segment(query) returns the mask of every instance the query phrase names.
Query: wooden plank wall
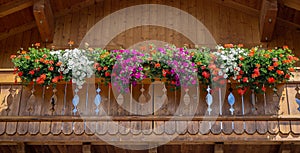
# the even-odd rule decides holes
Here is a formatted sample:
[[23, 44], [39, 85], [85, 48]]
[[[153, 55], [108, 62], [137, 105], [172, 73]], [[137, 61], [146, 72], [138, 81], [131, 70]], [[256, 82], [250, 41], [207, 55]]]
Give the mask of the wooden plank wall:
[[[95, 4], [77, 11], [60, 17], [56, 19], [54, 43], [46, 46], [57, 46], [57, 48], [66, 47], [69, 40], [76, 41], [74, 46], [78, 46], [80, 42], [91, 27], [106, 16], [123, 8], [140, 4], [163, 4], [177, 8], [187, 12], [195, 17], [205, 25], [212, 34], [218, 44], [231, 43], [243, 43], [246, 47], [250, 47], [258, 45], [262, 45], [265, 47], [271, 47], [287, 45], [295, 51], [297, 55], [300, 55], [300, 45], [298, 41], [300, 38], [300, 33], [295, 27], [283, 23], [279, 20], [277, 23], [274, 35], [274, 39], [269, 43], [260, 43], [259, 26], [259, 16], [252, 15], [224, 6], [217, 2], [206, 0], [144, 0], [140, 1], [130, 0], [98, 0]], [[171, 29], [157, 26], [139, 26], [122, 32], [109, 43], [108, 48], [126, 48], [136, 43], [147, 40], [159, 40], [174, 44], [178, 46], [183, 46], [183, 44], [191, 44], [191, 41], [186, 38], [181, 34]], [[33, 43], [41, 41], [37, 28], [29, 30], [0, 41], [0, 68], [10, 68], [13, 66], [9, 58], [10, 54], [13, 54], [21, 47], [25, 49]], [[171, 12], [164, 12], [150, 19], [149, 14], [154, 12], [142, 12], [140, 22], [147, 20], [160, 20], [162, 16], [167, 16]], [[189, 19], [182, 19], [181, 21], [177, 21], [180, 26], [184, 28], [186, 24], [195, 24]], [[107, 36], [112, 29], [109, 29], [109, 25], [99, 25], [108, 30], [106, 30], [98, 35]], [[120, 25], [124, 30], [127, 24], [132, 22], [129, 16], [124, 15], [123, 17], [126, 18], [126, 23]], [[260, 5], [255, 4], [251, 4], [252, 8], [259, 9]], [[171, 19], [162, 22], [169, 24]], [[242, 3], [246, 0], [235, 0]], [[91, 41], [101, 41], [101, 37], [100, 40], [96, 39]]]

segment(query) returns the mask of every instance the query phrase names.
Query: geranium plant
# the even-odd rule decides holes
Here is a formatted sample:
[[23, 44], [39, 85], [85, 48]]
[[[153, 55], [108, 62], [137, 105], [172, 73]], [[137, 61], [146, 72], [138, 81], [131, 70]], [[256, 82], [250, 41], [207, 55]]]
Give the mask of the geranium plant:
[[244, 91], [248, 88], [257, 92], [265, 92], [267, 87], [273, 88], [274, 91], [276, 91], [276, 86], [278, 83], [282, 83], [288, 80], [291, 76], [294, 71], [294, 66], [295, 62], [300, 60], [292, 54], [290, 49], [286, 45], [282, 48], [276, 49], [268, 49], [268, 50], [255, 47], [249, 50], [248, 50], [247, 54], [242, 54], [240, 58], [239, 66], [241, 69], [237, 77], [239, 84], [240, 82], [239, 88], [240, 87], [239, 92]]
[[46, 85], [55, 84], [59, 81], [63, 79], [62, 73], [59, 72], [59, 68], [61, 64], [58, 59], [58, 55], [51, 54], [49, 49], [43, 48], [44, 49], [38, 48], [40, 44], [36, 43], [36, 48], [29, 48], [29, 51], [21, 50], [17, 52], [19, 54], [15, 55], [11, 55], [12, 62], [14, 63], [15, 68], [15, 72], [21, 79], [25, 84], [32, 83], [34, 83], [42, 85]]

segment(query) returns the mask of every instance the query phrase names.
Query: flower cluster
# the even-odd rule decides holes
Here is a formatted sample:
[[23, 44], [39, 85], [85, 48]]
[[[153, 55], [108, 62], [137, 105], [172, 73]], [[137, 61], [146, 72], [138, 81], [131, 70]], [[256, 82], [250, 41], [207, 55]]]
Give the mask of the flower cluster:
[[150, 53], [143, 54], [135, 50], [117, 50], [109, 51], [101, 49], [68, 49], [61, 51], [51, 51], [48, 49], [30, 48], [28, 52], [22, 50], [16, 55], [11, 56], [13, 62], [15, 66], [15, 73], [26, 83], [35, 83], [43, 85], [57, 84], [60, 81], [67, 81], [72, 80], [80, 89], [85, 82], [85, 78], [89, 78], [94, 74], [100, 78], [104, 78], [108, 84], [113, 78], [113, 86], [117, 87], [120, 92], [129, 92], [128, 85], [130, 83], [134, 85], [145, 78], [156, 79], [154, 78], [166, 79], [168, 83], [177, 87], [182, 86], [184, 87], [197, 84], [198, 80], [204, 84], [224, 84], [229, 80], [235, 80], [239, 83], [238, 88], [238, 93], [243, 94], [249, 89], [259, 92], [265, 92], [267, 87], [275, 88], [277, 84], [288, 80], [294, 70], [294, 65], [298, 58], [293, 55], [287, 45], [282, 48], [267, 50], [256, 47], [249, 49], [242, 48], [242, 45], [235, 46], [231, 44], [227, 44], [223, 46], [217, 46], [217, 51], [215, 52], [207, 48], [186, 49], [186, 47], [180, 48], [173, 46], [166, 46], [161, 48], [157, 48], [153, 45], [149, 45]]
[[199, 82], [197, 81], [197, 71], [196, 64], [191, 61], [193, 57], [190, 51], [186, 48], [177, 48], [173, 45], [174, 46], [165, 46], [164, 48], [160, 48], [156, 49], [155, 47], [152, 47], [153, 49], [150, 55], [149, 61], [148, 61], [150, 65], [150, 73], [149, 77], [152, 78], [158, 77], [163, 78], [167, 78], [171, 85], [180, 86], [185, 86], [194, 85]]
[[113, 53], [116, 54], [115, 59], [116, 57], [116, 62], [113, 69], [112, 76], [114, 79], [114, 86], [117, 87], [120, 92], [129, 92], [128, 84], [130, 83], [134, 85], [138, 82], [136, 81], [141, 81], [145, 76], [143, 72], [143, 67], [144, 59], [145, 55], [135, 50], [114, 50]]
[[14, 70], [24, 83], [28, 84], [29, 83], [36, 83], [42, 85], [49, 85], [53, 83], [55, 83], [63, 79], [63, 78], [62, 74], [58, 71], [58, 67], [60, 63], [57, 56], [55, 55], [50, 54], [50, 50], [45, 48], [41, 49], [38, 48], [39, 44], [36, 44], [37, 48], [29, 48], [29, 52], [28, 52], [24, 50], [18, 51], [18, 55], [11, 55], [12, 62], [14, 63], [15, 69], [16, 70]]
[[295, 62], [299, 60], [298, 58], [291, 54], [291, 50], [286, 46], [282, 48], [278, 49], [271, 49], [267, 50], [256, 47], [248, 50], [247, 54], [241, 54], [239, 66], [241, 69], [237, 78], [238, 82], [240, 82], [239, 88], [239, 93], [243, 93], [249, 88], [257, 92], [265, 92], [267, 87], [272, 87], [276, 92], [276, 84], [281, 83], [288, 80], [292, 76], [291, 72], [295, 71], [293, 66]]
[[79, 49], [68, 49], [63, 51], [62, 50], [62, 54], [58, 54], [58, 58], [61, 63], [60, 65], [59, 72], [62, 72], [66, 77], [67, 75], [66, 80], [69, 79], [70, 79], [70, 75], [71, 73], [72, 82], [76, 84], [79, 89], [81, 89], [83, 84], [85, 83], [85, 79], [88, 78], [90, 78], [94, 73], [93, 65], [94, 61], [88, 58], [88, 56], [89, 52]]

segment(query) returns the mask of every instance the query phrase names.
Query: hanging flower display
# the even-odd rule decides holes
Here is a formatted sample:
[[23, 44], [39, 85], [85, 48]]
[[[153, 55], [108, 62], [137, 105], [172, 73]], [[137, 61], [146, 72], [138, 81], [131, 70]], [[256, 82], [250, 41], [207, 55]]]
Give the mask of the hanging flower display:
[[292, 54], [290, 49], [286, 46], [278, 49], [271, 49], [267, 50], [256, 47], [249, 49], [244, 48], [240, 45], [225, 44], [227, 45], [216, 47], [217, 51], [215, 52], [207, 48], [186, 49], [186, 47], [178, 48], [174, 45], [157, 48], [153, 45], [149, 45], [150, 53], [142, 53], [136, 50], [117, 50], [109, 51], [101, 49], [68, 49], [60, 51], [51, 51], [48, 49], [30, 48], [28, 52], [22, 50], [16, 55], [10, 56], [15, 67], [15, 72], [21, 78], [24, 83], [34, 83], [42, 85], [48, 85], [55, 84], [61, 81], [67, 81], [72, 80], [80, 89], [85, 82], [85, 79], [90, 77], [94, 74], [99, 78], [105, 78], [106, 83], [110, 83], [112, 77], [113, 79], [113, 86], [117, 87], [120, 92], [129, 92], [128, 84], [134, 84], [146, 78], [153, 80], [157, 78], [164, 79], [170, 84], [176, 87], [180, 86], [184, 87], [197, 84], [199, 80], [202, 84], [224, 84], [229, 80], [236, 80], [238, 83], [238, 94], [244, 94], [249, 89], [259, 92], [265, 92], [267, 87], [273, 88], [276, 92], [276, 84], [286, 82], [295, 70], [294, 65], [299, 59]]

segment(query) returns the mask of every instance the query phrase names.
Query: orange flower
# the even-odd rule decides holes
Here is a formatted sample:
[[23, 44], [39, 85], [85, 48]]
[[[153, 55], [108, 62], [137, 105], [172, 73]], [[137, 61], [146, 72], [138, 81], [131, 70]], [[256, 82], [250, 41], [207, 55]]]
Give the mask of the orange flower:
[[291, 72], [295, 72], [295, 69], [292, 67], [291, 66], [288, 70]]
[[54, 77], [52, 80], [53, 83], [57, 83], [59, 79], [58, 77]]
[[260, 64], [256, 64], [256, 67], [259, 68], [262, 66]]
[[241, 44], [236, 45], [240, 48], [245, 47], [243, 46], [245, 45]]
[[40, 60], [39, 61], [43, 63], [44, 62], [44, 58], [40, 58]]
[[46, 75], [44, 74], [43, 74], [39, 77], [44, 80], [46, 79]]
[[270, 71], [274, 70], [274, 67], [273, 66], [269, 66], [268, 69]]
[[53, 65], [55, 63], [53, 62], [55, 61], [51, 60], [50, 59], [49, 64]]
[[284, 44], [283, 49], [289, 49], [287, 45], [285, 45]]
[[191, 56], [195, 56], [193, 55], [196, 53], [192, 52], [190, 54]]
[[250, 51], [249, 56], [252, 57], [253, 57], [255, 53], [255, 49], [253, 47]]
[[160, 67], [160, 63], [156, 63], [155, 66], [155, 68], [159, 68]]
[[284, 75], [284, 72], [282, 70], [278, 70], [275, 72], [279, 75]]
[[21, 53], [22, 54], [26, 54], [27, 52], [23, 50]]
[[224, 44], [225, 49], [226, 48], [231, 48], [235, 46], [232, 44]]
[[37, 47], [40, 47], [40, 43], [35, 43], [36, 48]]
[[239, 58], [242, 62], [245, 58], [241, 56], [241, 57]]
[[265, 54], [264, 57], [269, 58], [270, 58], [270, 54]]
[[277, 67], [279, 65], [278, 62], [274, 62], [273, 65], [275, 67]]
[[16, 58], [16, 55], [11, 55], [10, 58], [12, 59]]
[[199, 62], [197, 62], [197, 65], [201, 65], [202, 64], [199, 60]]
[[108, 68], [106, 65], [104, 68], [103, 66], [103, 70], [106, 70], [104, 71], [108, 70]]
[[72, 46], [73, 44], [74, 46], [74, 41], [70, 40], [68, 43], [68, 45]]
[[300, 59], [298, 57], [294, 57], [293, 59], [294, 61], [298, 61]]
[[30, 58], [31, 57], [27, 55], [26, 54], [25, 59], [29, 60]]
[[62, 62], [58, 62], [57, 61], [56, 66], [61, 66], [62, 64]]

